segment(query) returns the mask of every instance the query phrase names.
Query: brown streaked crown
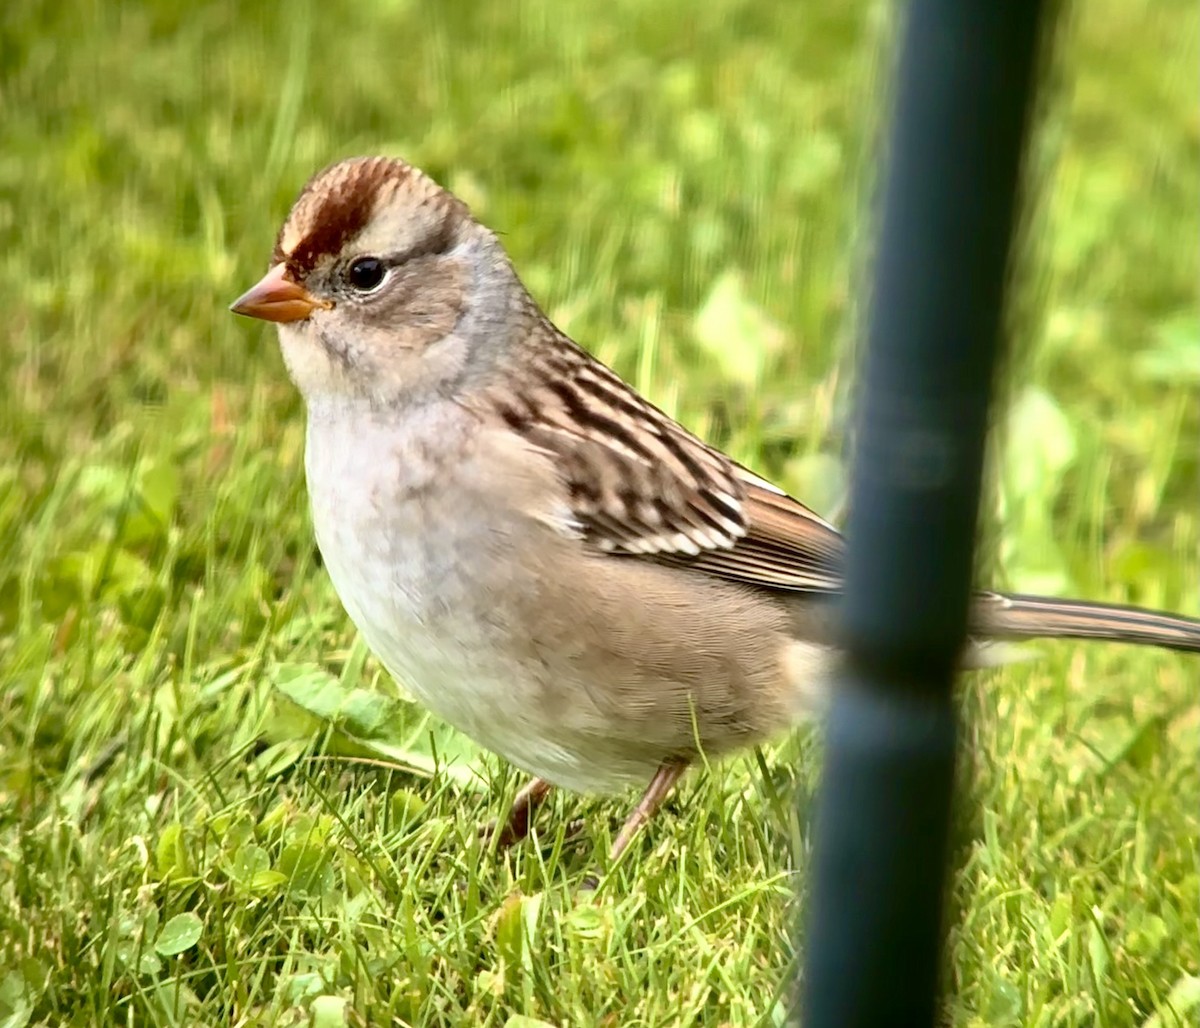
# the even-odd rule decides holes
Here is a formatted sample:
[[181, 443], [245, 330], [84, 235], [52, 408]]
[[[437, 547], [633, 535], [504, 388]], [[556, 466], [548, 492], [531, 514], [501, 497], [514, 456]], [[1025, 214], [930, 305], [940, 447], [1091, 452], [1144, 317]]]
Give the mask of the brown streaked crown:
[[419, 170], [397, 158], [377, 157], [360, 157], [340, 161], [315, 174], [301, 191], [277, 237], [271, 263], [286, 263], [293, 278], [302, 281], [324, 257], [336, 255], [368, 225], [373, 215], [381, 206], [402, 193], [407, 194], [414, 206], [430, 206], [442, 208], [448, 232], [450, 223], [470, 216], [466, 206]]

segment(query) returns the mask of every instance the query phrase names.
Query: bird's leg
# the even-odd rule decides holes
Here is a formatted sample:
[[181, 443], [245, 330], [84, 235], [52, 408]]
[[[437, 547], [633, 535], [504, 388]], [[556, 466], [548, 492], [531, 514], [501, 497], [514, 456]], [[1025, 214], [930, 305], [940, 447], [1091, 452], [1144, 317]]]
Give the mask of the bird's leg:
[[669, 761], [662, 764], [655, 773], [637, 805], [627, 818], [611, 847], [609, 856], [611, 862], [615, 862], [628, 846], [643, 826], [651, 820], [687, 766], [686, 762], [678, 761]]
[[495, 836], [498, 847], [508, 847], [523, 839], [528, 835], [534, 811], [549, 793], [552, 787], [550, 783], [540, 778], [534, 778], [517, 793], [510, 808], [508, 820], [501, 828], [494, 821], [485, 827], [482, 834], [489, 838]]

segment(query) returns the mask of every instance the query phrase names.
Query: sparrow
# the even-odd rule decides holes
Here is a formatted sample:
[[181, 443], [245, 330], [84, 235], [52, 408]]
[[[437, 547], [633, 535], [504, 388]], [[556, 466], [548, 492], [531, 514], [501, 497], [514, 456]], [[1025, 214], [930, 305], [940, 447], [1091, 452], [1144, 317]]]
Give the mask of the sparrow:
[[[305, 467], [316, 539], [328, 573], [350, 618], [387, 671], [431, 711], [534, 778], [515, 798], [499, 840], [510, 843], [527, 832], [532, 810], [553, 786], [584, 792], [611, 792], [635, 784], [645, 789], [610, 848], [617, 859], [690, 764], [769, 740], [822, 709], [838, 659], [836, 605], [842, 585], [844, 542], [838, 531], [811, 509], [680, 426], [553, 325], [522, 284], [496, 235], [474, 219], [463, 202], [402, 159], [363, 157], [337, 162], [308, 181], [282, 225], [266, 275], [231, 306], [232, 312], [276, 323], [283, 360], [307, 407]], [[1053, 637], [1108, 640], [1200, 652], [1200, 621], [1126, 606], [981, 591], [972, 602], [974, 639]], [[973, 641], [962, 658], [966, 668], [988, 662], [983, 646]]]

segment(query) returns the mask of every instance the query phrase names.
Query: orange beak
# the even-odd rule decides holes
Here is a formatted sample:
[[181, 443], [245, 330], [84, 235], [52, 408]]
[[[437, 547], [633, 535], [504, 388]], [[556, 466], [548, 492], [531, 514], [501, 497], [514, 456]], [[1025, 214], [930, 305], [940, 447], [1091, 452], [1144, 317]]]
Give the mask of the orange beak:
[[334, 306], [331, 302], [315, 298], [305, 289], [290, 278], [285, 263], [279, 263], [272, 267], [260, 281], [235, 301], [230, 308], [233, 313], [279, 323], [287, 323], [304, 320], [317, 308], [328, 309]]

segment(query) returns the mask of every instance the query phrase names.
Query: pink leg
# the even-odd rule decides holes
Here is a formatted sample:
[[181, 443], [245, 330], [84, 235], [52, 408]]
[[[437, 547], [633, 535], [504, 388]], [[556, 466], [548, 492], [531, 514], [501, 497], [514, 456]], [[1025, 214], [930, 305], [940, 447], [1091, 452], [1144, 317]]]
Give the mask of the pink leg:
[[636, 836], [642, 827], [651, 820], [679, 778], [686, 769], [687, 764], [680, 762], [670, 762], [662, 764], [655, 773], [637, 805], [627, 818], [610, 850], [610, 861], [615, 862]]
[[495, 822], [485, 827], [482, 834], [488, 837], [496, 836], [497, 847], [508, 847], [523, 839], [528, 835], [534, 811], [550, 792], [552, 785], [541, 778], [534, 778], [517, 793], [511, 806], [508, 819], [504, 826], [499, 828]]

